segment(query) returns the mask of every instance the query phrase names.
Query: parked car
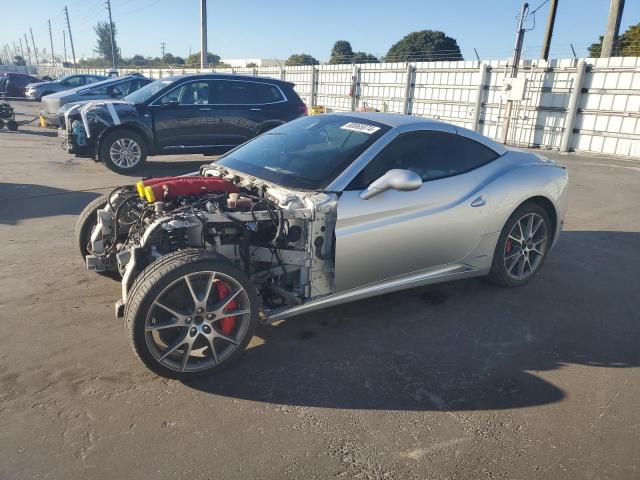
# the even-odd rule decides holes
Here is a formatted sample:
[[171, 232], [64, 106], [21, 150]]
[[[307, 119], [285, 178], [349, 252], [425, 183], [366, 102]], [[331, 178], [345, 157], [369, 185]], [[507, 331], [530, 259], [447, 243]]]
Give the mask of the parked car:
[[14, 97], [25, 97], [25, 89], [28, 84], [41, 81], [38, 78], [30, 75], [19, 73], [8, 73], [0, 77], [0, 96], [9, 98]]
[[103, 80], [108, 78], [104, 76], [84, 74], [73, 74], [64, 76], [56, 80], [36, 82], [37, 83], [31, 83], [26, 86], [25, 94], [28, 99], [40, 101], [42, 97], [54, 93], [79, 87]]
[[224, 368], [245, 349], [258, 322], [267, 324], [323, 308], [417, 286], [487, 275], [496, 284], [507, 287], [523, 286], [538, 273], [561, 232], [567, 207], [568, 170], [539, 154], [509, 149], [472, 131], [438, 121], [397, 114], [355, 112], [310, 116], [285, 124], [242, 145], [190, 176], [151, 179], [118, 189], [93, 201], [80, 215], [76, 230], [78, 245], [89, 269], [122, 276], [122, 298], [116, 304], [116, 315], [125, 317], [128, 335], [137, 356], [155, 374], [182, 380], [209, 374]]
[[[120, 99], [126, 96], [151, 82], [154, 80], [138, 75], [129, 75], [129, 76], [110, 78], [89, 85], [51, 94], [42, 98], [42, 108], [41, 115], [49, 125], [60, 126], [60, 118], [70, 106], [78, 104], [84, 104], [88, 101], [103, 99]], [[60, 110], [63, 105], [70, 105], [66, 109]]]
[[294, 90], [294, 84], [269, 78], [233, 75], [209, 74], [168, 77], [155, 81], [125, 97], [122, 101], [106, 101], [68, 110], [58, 134], [64, 139], [63, 149], [82, 157], [98, 158], [109, 168], [120, 173], [128, 173], [141, 166], [149, 155], [184, 153], [223, 153], [273, 128], [307, 113], [306, 106]]

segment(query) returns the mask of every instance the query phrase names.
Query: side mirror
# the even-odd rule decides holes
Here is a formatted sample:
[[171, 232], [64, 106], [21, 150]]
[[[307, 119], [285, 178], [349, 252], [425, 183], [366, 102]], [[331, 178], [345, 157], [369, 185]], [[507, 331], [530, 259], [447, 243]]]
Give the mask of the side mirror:
[[115, 98], [122, 96], [122, 93], [118, 87], [114, 87], [108, 90], [110, 91], [108, 92], [110, 97]]
[[398, 169], [392, 169], [376, 180], [364, 190], [360, 194], [360, 199], [367, 200], [387, 190], [408, 191], [412, 191], [418, 189], [422, 186], [422, 179], [418, 174], [410, 170]]

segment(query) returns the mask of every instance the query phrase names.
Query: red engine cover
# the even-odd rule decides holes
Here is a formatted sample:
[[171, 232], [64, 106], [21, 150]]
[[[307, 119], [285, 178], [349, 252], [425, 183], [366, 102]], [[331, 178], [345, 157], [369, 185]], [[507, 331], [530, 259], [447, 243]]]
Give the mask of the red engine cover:
[[214, 177], [167, 177], [169, 178], [146, 186], [152, 190], [153, 194], [153, 201], [160, 201], [174, 199], [179, 196], [183, 196], [187, 195], [196, 196], [209, 193], [239, 193], [238, 187], [231, 181]]

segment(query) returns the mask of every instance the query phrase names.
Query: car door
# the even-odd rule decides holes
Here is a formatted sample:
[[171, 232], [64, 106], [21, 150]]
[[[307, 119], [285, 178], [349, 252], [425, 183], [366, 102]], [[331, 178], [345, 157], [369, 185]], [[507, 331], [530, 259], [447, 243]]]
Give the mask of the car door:
[[[428, 130], [405, 133], [396, 138], [361, 171], [342, 194], [338, 204], [338, 217], [336, 229], [336, 291], [342, 291], [455, 262], [467, 256], [477, 244], [484, 230], [488, 212], [487, 199], [473, 170], [474, 166], [495, 158], [497, 154], [491, 150], [483, 159], [470, 159], [464, 146], [465, 139], [456, 135], [454, 126], [442, 125], [440, 131]], [[367, 200], [360, 199], [360, 194], [372, 182], [393, 168], [412, 170], [420, 175], [424, 183], [419, 189], [412, 191], [388, 190]]]
[[199, 151], [215, 143], [215, 138], [212, 132], [212, 110], [210, 101], [211, 85], [209, 81], [203, 80], [195, 80], [180, 84], [152, 103], [149, 107], [153, 116], [157, 147], [162, 150]]
[[235, 80], [216, 80], [212, 81], [213, 89], [213, 134], [215, 138], [215, 143], [220, 146], [236, 146], [254, 137], [259, 131], [260, 126], [264, 120], [265, 110], [260, 98], [260, 84], [256, 82]]

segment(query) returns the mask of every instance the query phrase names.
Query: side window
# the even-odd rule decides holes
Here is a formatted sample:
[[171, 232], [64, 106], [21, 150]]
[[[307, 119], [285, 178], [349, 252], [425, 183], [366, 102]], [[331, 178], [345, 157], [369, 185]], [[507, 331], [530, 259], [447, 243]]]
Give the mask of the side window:
[[257, 90], [259, 103], [273, 103], [280, 102], [285, 100], [279, 88], [274, 85], [266, 84], [261, 84], [257, 83], [253, 85]]
[[453, 134], [429, 131], [430, 132], [416, 132], [404, 135], [396, 139], [365, 167], [352, 182], [347, 190], [362, 190], [391, 169], [406, 169], [416, 172], [425, 182], [460, 174], [466, 172], [491, 161], [498, 156], [494, 151], [468, 138]]
[[259, 92], [257, 88], [262, 84], [248, 82], [220, 80], [213, 82], [214, 90], [213, 100], [215, 104], [226, 105], [238, 105], [262, 103], [259, 98]]
[[184, 84], [168, 93], [159, 99], [159, 103], [162, 104], [170, 103], [172, 101], [177, 101], [179, 105], [200, 105], [209, 104], [209, 83], [205, 81], [199, 82], [192, 82]]
[[66, 85], [70, 87], [78, 87], [84, 85], [84, 78], [80, 76], [73, 76], [69, 78], [68, 78], [66, 82]]
[[85, 96], [106, 96], [108, 93], [108, 87], [106, 86], [101, 86], [103, 87], [98, 87], [90, 89], [88, 89], [81, 95]]

